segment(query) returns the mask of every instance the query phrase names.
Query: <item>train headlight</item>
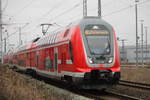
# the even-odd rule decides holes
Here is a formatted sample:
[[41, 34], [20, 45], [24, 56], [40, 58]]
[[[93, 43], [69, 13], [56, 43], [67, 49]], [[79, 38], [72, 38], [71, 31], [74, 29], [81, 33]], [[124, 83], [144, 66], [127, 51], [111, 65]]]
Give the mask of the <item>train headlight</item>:
[[113, 61], [113, 57], [111, 57], [108, 59], [108, 63], [112, 63]]
[[90, 62], [91, 64], [94, 63], [93, 58], [92, 57], [88, 57], [89, 64]]
[[110, 53], [110, 49], [108, 47], [106, 50], [106, 53]]

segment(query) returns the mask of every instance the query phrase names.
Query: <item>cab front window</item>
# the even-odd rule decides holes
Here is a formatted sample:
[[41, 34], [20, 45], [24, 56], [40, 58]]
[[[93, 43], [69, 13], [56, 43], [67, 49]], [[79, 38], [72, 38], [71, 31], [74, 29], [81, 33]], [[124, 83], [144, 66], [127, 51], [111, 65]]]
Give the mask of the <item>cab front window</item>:
[[108, 30], [102, 25], [87, 25], [85, 29], [85, 34], [87, 41], [88, 47], [90, 51], [91, 55], [102, 55], [109, 54], [110, 52], [110, 35]]

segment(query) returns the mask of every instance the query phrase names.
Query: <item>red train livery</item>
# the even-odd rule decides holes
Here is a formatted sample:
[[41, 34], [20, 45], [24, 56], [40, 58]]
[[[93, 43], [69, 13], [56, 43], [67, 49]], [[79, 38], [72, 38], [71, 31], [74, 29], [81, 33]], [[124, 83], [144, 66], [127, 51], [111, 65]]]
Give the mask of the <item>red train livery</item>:
[[89, 89], [93, 89], [106, 88], [115, 84], [119, 81], [120, 77], [120, 59], [119, 54], [116, 37], [115, 33], [111, 25], [110, 25], [103, 20], [97, 17], [86, 17], [64, 29], [50, 34], [51, 35], [44, 36], [40, 38], [35, 39], [32, 43], [22, 47], [17, 50], [10, 53], [4, 56], [4, 63], [8, 63], [14, 66], [16, 66], [20, 69], [32, 72], [36, 72], [38, 74], [44, 75], [44, 76], [58, 79], [70, 82], [79, 87]]

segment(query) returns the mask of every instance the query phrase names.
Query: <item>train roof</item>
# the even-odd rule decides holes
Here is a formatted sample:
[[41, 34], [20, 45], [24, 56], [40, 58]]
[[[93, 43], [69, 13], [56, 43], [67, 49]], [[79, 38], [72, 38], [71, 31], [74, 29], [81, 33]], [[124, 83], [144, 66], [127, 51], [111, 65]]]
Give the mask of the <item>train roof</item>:
[[98, 24], [102, 23], [102, 24], [110, 26], [109, 24], [99, 17], [91, 16], [87, 16], [89, 17], [85, 17], [81, 19], [79, 19], [69, 24], [68, 26], [61, 29], [59, 29], [55, 31], [51, 32], [52, 33], [41, 37], [38, 37], [35, 39], [30, 43], [26, 45], [20, 47], [17, 51], [17, 52], [20, 51], [26, 50], [34, 48], [45, 45], [50, 44], [52, 44], [56, 42], [57, 41], [58, 43], [61, 39], [61, 42], [63, 38], [64, 39], [63, 41], [67, 40], [68, 38], [66, 37], [65, 39], [62, 35], [66, 32], [70, 29], [70, 28], [74, 26], [78, 26], [83, 27], [83, 26], [91, 23]]

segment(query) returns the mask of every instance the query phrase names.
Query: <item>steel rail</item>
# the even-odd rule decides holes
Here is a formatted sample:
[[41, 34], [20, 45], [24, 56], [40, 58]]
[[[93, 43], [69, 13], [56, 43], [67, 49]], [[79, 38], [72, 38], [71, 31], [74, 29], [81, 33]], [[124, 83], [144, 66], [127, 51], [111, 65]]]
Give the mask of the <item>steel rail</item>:
[[124, 98], [128, 100], [143, 100], [145, 99], [134, 97], [135, 96], [131, 96], [124, 94], [123, 94], [116, 92], [110, 91], [106, 91], [107, 93], [118, 96]]
[[94, 94], [94, 91], [90, 91], [88, 92], [84, 91], [80, 91], [81, 93], [80, 94], [87, 97], [93, 98], [97, 100], [97, 99], [100, 100], [108, 100], [106, 97], [107, 95], [109, 99], [110, 97], [116, 99], [117, 97], [117, 100], [143, 100], [145, 99], [134, 97], [135, 96], [130, 96], [126, 94], [122, 94], [117, 92], [115, 92], [111, 90], [106, 90], [104, 91], [103, 92], [103, 93], [99, 91], [100, 92], [96, 91]]
[[135, 88], [145, 89], [146, 90], [150, 90], [150, 84], [141, 83], [128, 81], [122, 80], [120, 80], [119, 83], [119, 85], [127, 86]]

